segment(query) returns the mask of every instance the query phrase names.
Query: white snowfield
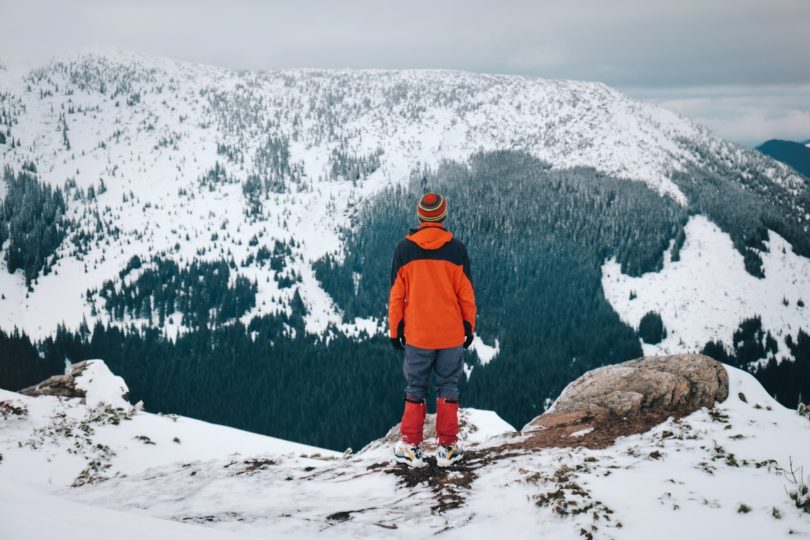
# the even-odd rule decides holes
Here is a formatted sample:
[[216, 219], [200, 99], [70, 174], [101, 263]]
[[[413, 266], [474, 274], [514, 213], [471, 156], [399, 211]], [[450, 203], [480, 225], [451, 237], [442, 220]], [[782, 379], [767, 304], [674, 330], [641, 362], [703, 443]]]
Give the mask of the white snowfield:
[[[440, 71], [306, 70], [237, 73], [222, 68], [178, 62], [127, 51], [105, 51], [72, 56], [36, 69], [12, 66], [0, 72], [0, 107], [13, 117], [10, 136], [18, 145], [0, 145], [0, 161], [18, 169], [27, 161], [35, 162], [40, 179], [60, 187], [69, 179], [82, 189], [96, 188], [94, 200], [74, 200], [75, 189], [68, 192], [69, 214], [91, 236], [89, 253], [77, 254], [70, 239], [64, 241], [53, 273], [38, 278], [28, 293], [21, 272], [9, 276], [0, 261], [0, 328], [20, 327], [35, 340], [51, 335], [60, 322], [75, 330], [84, 320], [110, 322], [100, 299], [86, 292], [117, 276], [134, 254], [146, 261], [156, 254], [185, 264], [194, 259], [235, 259], [237, 273], [258, 282], [257, 304], [243, 319], [287, 309], [294, 290], [299, 290], [308, 308], [307, 330], [318, 334], [331, 322], [348, 334], [381, 330], [381, 321], [360, 319], [345, 325], [336, 306], [315, 279], [311, 263], [328, 252], [341, 250], [339, 230], [349, 224], [359, 205], [386, 186], [406, 183], [411, 173], [446, 159], [465, 160], [476, 150], [523, 150], [560, 168], [584, 166], [646, 183], [657, 192], [683, 203], [684, 196], [671, 179], [673, 172], [702, 161], [695, 148], [702, 148], [731, 166], [763, 168], [775, 183], [796, 187], [803, 181], [784, 166], [725, 141], [675, 113], [631, 99], [599, 83]], [[268, 195], [258, 219], [246, 219], [242, 183], [259, 169], [256, 152], [271, 138], [287, 141], [290, 167], [300, 172], [299, 180], [282, 179], [288, 193]], [[256, 263], [241, 265], [257, 249], [250, 244], [254, 237], [264, 246], [276, 240], [299, 241], [283, 275], [300, 274], [300, 282], [291, 288], [278, 288], [275, 272]], [[381, 166], [364, 179], [330, 178], [334, 150], [356, 158], [378, 153]], [[198, 181], [219, 162], [232, 182], [205, 186]], [[177, 313], [164, 324], [169, 337], [185, 330]], [[478, 343], [475, 348], [486, 362], [497, 354], [497, 345]], [[154, 326], [154, 321], [139, 319], [122, 322]], [[121, 230], [113, 240], [112, 228]]]
[[643, 316], [650, 311], [660, 314], [667, 332], [667, 338], [655, 345], [643, 343], [644, 355], [671, 354], [686, 351], [699, 352], [709, 339], [720, 339], [727, 347], [733, 343], [733, 335], [743, 320], [760, 316], [764, 332], [770, 331], [778, 345], [777, 359], [792, 358], [784, 340], [791, 335], [795, 343], [799, 330], [810, 331], [810, 260], [794, 253], [789, 243], [775, 232], [769, 231], [768, 251], [761, 253], [765, 278], [756, 278], [745, 270], [743, 257], [734, 247], [730, 237], [704, 216], [693, 216], [685, 227], [686, 240], [680, 252], [680, 261], [671, 261], [671, 250], [666, 253], [663, 270], [636, 277], [625, 275], [615, 260], [607, 261], [602, 268], [602, 285], [606, 297], [623, 321], [637, 329]]
[[[492, 413], [477, 415], [490, 421], [479, 426], [479, 442], [467, 441], [473, 477], [460, 470], [448, 478], [458, 478], [460, 486], [435, 487], [419, 481], [409, 488], [379, 454], [342, 457], [335, 453], [182, 418], [161, 417], [139, 411], [86, 406], [77, 399], [31, 398], [0, 390], [0, 455], [0, 538], [11, 540], [52, 537], [82, 540], [118, 538], [424, 538], [430, 535], [462, 539], [491, 537], [576, 539], [584, 537], [634, 539], [732, 538], [756, 540], [810, 535], [810, 515], [796, 508], [785, 490], [794, 489], [784, 473], [793, 467], [810, 467], [806, 450], [810, 445], [810, 421], [772, 400], [749, 374], [729, 367], [730, 397], [710, 411], [703, 409], [679, 420], [670, 419], [645, 434], [622, 438], [606, 450], [546, 449], [505, 454], [488, 462], [474, 461], [474, 452], [499, 456], [498, 446], [509, 438]], [[453, 500], [460, 504], [438, 507]]]

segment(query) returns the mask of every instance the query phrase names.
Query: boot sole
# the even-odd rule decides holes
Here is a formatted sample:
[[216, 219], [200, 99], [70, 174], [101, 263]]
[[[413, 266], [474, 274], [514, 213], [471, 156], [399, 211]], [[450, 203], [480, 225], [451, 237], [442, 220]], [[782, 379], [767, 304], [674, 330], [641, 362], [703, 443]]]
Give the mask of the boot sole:
[[463, 456], [462, 456], [455, 459], [441, 459], [437, 458], [437, 466], [442, 467], [448, 467], [460, 462], [463, 458]]
[[413, 468], [420, 468], [425, 466], [427, 464], [423, 460], [415, 461], [411, 460], [406, 457], [395, 456], [394, 460], [396, 463], [403, 464]]

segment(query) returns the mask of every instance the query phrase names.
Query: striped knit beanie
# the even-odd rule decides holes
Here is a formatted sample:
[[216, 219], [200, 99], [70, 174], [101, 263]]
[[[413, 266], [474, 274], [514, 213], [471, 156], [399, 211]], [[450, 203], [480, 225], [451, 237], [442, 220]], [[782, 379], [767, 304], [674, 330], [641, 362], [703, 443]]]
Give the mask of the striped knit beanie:
[[428, 222], [441, 222], [447, 217], [447, 203], [445, 198], [438, 194], [431, 192], [421, 197], [417, 209], [417, 215], [420, 220]]

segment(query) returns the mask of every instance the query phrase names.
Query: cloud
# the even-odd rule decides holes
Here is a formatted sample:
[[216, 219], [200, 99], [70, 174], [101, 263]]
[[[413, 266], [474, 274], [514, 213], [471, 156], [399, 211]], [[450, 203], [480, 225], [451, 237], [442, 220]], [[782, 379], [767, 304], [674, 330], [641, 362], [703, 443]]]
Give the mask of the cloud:
[[652, 102], [688, 117], [708, 127], [721, 136], [745, 146], [755, 146], [775, 137], [790, 140], [804, 140], [810, 138], [810, 84], [801, 85], [721, 86], [658, 88], [628, 88], [622, 89], [629, 95]]
[[810, 62], [807, 58], [810, 5], [806, 0], [689, 0], [653, 2], [646, 0], [578, 0], [574, 2], [514, 0], [465, 0], [400, 2], [361, 0], [338, 2], [324, 0], [272, 1], [244, 0], [217, 1], [211, 0], [0, 0], [4, 23], [0, 44], [4, 55], [31, 56], [99, 43], [130, 47], [168, 56], [219, 63], [238, 68], [279, 68], [303, 66], [344, 67], [442, 67], [490, 71], [505, 71], [546, 77], [599, 78], [611, 85], [774, 84], [810, 81]]
[[[163, 56], [242, 69], [275, 69], [296, 67], [357, 68], [444, 68], [556, 78], [596, 80], [621, 88], [675, 89], [674, 94], [657, 99], [685, 114], [694, 115], [723, 134], [740, 141], [750, 133], [764, 133], [783, 128], [793, 130], [805, 117], [810, 104], [786, 109], [758, 90], [764, 86], [801, 87], [810, 83], [810, 4], [805, 0], [672, 0], [652, 2], [648, 0], [543, 0], [412, 0], [403, 3], [386, 0], [299, 0], [292, 2], [277, 0], [0, 0], [0, 58], [36, 62], [93, 44], [121, 46]], [[750, 100], [736, 102], [728, 96], [707, 94], [704, 102], [682, 103], [682, 89], [724, 87], [748, 88]]]

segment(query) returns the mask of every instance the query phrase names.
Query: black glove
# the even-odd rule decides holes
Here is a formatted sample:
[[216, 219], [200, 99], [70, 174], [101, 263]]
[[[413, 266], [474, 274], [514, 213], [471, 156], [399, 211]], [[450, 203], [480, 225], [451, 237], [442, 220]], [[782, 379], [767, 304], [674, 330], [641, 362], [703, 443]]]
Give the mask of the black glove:
[[471, 324], [467, 321], [463, 321], [464, 328], [465, 334], [465, 340], [463, 346], [464, 349], [468, 349], [472, 343], [474, 335]]
[[406, 343], [404, 335], [404, 321], [400, 321], [397, 328], [397, 337], [390, 338], [392, 346], [396, 349], [400, 350], [404, 350]]

